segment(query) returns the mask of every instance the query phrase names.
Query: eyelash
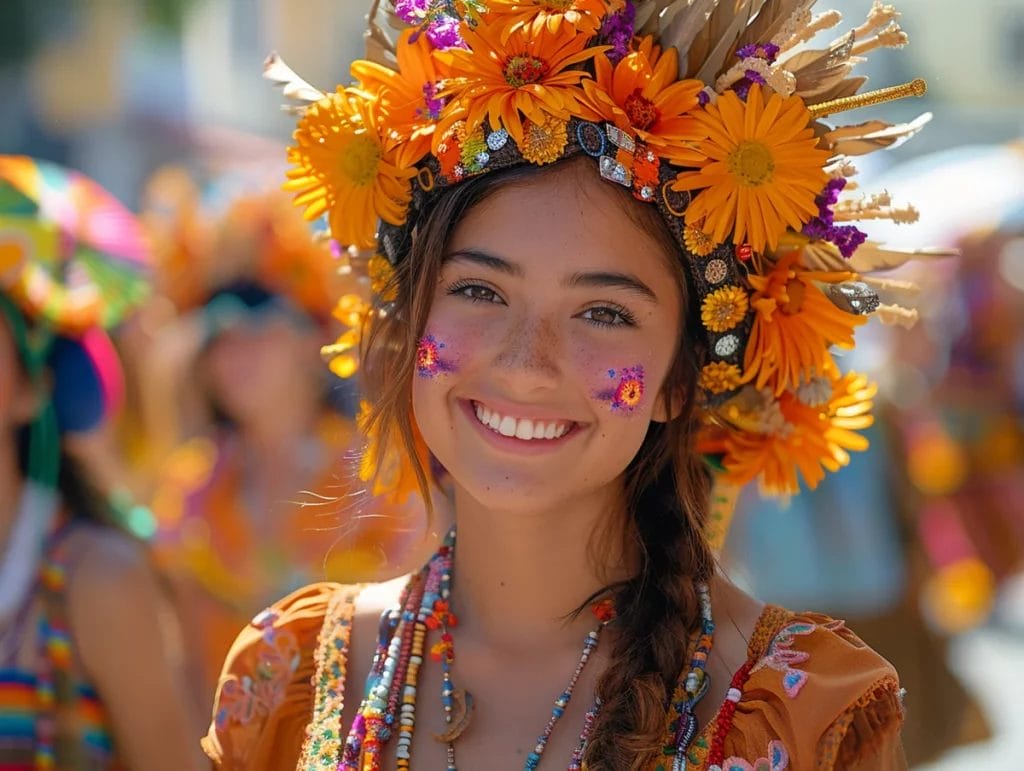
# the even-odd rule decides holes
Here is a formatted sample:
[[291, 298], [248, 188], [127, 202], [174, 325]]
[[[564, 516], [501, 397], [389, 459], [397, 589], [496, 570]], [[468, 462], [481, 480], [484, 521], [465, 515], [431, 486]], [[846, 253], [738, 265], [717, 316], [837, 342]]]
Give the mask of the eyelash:
[[[504, 304], [496, 290], [476, 281], [463, 279], [450, 284], [446, 289], [446, 293], [450, 296], [461, 296], [473, 303], [487, 303]], [[626, 307], [612, 303], [607, 303], [589, 308], [582, 312], [605, 311], [609, 312], [621, 320], [609, 322], [588, 318], [582, 319], [588, 323], [598, 327], [637, 326], [637, 319]], [[486, 298], [470, 295], [465, 292], [470, 289], [483, 290], [491, 294], [492, 298]]]

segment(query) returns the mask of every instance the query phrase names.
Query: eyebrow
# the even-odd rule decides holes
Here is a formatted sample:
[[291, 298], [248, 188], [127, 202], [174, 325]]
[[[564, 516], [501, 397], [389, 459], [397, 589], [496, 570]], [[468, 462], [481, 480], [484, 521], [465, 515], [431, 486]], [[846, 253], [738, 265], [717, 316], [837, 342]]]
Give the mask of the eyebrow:
[[476, 249], [462, 249], [446, 255], [443, 260], [445, 264], [455, 261], [467, 262], [475, 264], [516, 277], [523, 277], [524, 273], [521, 266], [484, 251]]
[[[561, 283], [567, 288], [616, 288], [632, 292], [654, 303], [659, 302], [656, 293], [645, 283], [631, 274], [611, 271], [576, 272]], [[446, 255], [443, 262], [447, 263], [456, 261], [473, 263], [512, 276], [521, 278], [525, 275], [521, 266], [485, 251], [477, 249], [462, 249]]]

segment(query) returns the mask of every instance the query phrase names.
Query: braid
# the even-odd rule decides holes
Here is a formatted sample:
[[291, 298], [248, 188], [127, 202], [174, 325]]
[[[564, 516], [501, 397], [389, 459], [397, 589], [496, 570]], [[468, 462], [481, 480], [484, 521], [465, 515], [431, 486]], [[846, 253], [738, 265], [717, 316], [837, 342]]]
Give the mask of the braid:
[[[696, 583], [710, 577], [712, 563], [710, 551], [702, 534], [703, 507], [693, 505], [707, 489], [707, 479], [698, 456], [687, 452], [690, 462], [678, 470], [669, 464], [662, 468], [653, 483], [642, 487], [630, 513], [629, 529], [639, 550], [640, 566], [636, 575], [614, 588], [618, 636], [608, 665], [597, 685], [597, 694], [603, 705], [594, 724], [586, 756], [587, 767], [593, 771], [635, 771], [661, 753], [667, 708], [677, 680], [685, 664], [685, 642], [695, 629], [700, 617]], [[670, 434], [672, 430], [657, 425], [651, 432]], [[679, 495], [679, 489], [685, 490], [688, 501]]]

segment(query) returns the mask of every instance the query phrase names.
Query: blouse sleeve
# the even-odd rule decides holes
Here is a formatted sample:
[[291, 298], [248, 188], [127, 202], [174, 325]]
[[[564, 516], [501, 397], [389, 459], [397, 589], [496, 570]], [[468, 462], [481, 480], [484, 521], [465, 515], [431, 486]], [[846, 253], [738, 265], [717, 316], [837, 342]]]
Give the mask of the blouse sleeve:
[[825, 771], [859, 769], [878, 771], [894, 771], [907, 768], [900, 741], [903, 711], [897, 674], [890, 664], [838, 621], [821, 615], [808, 613], [796, 615], [787, 614], [756, 658], [725, 742], [726, 756], [753, 764], [763, 760], [765, 768]]
[[201, 746], [217, 769], [228, 771], [295, 771], [314, 702], [312, 680], [317, 642], [331, 598], [342, 589], [339, 584], [317, 583], [300, 589], [257, 615], [238, 635], [225, 660], [217, 687], [212, 722]]

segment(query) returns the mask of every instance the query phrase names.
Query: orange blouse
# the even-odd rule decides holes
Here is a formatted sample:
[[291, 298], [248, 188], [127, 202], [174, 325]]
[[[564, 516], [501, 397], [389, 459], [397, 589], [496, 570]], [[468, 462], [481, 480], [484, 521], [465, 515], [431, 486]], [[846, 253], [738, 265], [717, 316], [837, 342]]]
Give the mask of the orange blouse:
[[[727, 771], [802, 771], [806, 769], [893, 771], [906, 768], [899, 737], [903, 713], [896, 671], [840, 622], [814, 612], [794, 614], [774, 605], [763, 610], [747, 648], [752, 667], [725, 741]], [[304, 587], [260, 614], [240, 633], [225, 662], [217, 690], [214, 718], [202, 746], [217, 768], [227, 771], [294, 771], [303, 755], [307, 726], [316, 725], [332, 707], [322, 702], [338, 696], [334, 689], [314, 686], [344, 681], [344, 644], [349, 637], [357, 588], [324, 583]], [[714, 720], [697, 735], [688, 752], [687, 771], [706, 771]], [[666, 761], [656, 761], [648, 771], [667, 771]]]

